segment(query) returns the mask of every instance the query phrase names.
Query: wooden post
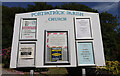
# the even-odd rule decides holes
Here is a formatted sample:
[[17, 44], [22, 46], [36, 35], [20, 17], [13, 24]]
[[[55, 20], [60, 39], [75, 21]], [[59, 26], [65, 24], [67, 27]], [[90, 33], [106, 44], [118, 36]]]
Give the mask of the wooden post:
[[33, 76], [34, 74], [34, 70], [30, 70], [30, 76]]
[[86, 72], [85, 68], [82, 68], [82, 76], [86, 76]]

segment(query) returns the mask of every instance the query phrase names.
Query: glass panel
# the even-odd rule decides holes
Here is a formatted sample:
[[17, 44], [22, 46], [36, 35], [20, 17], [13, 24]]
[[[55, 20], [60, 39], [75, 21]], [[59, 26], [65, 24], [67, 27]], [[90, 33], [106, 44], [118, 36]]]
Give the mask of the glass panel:
[[36, 19], [23, 19], [21, 25], [21, 32], [20, 36], [21, 34], [20, 38], [23, 39], [35, 39], [36, 37], [36, 26], [37, 22], [36, 24]]
[[20, 42], [19, 47], [19, 58], [34, 58], [35, 45], [36, 44], [26, 44], [22, 43], [22, 45]]
[[77, 45], [78, 49], [78, 60], [79, 64], [94, 64], [94, 58], [93, 54], [94, 56], [93, 51], [93, 47], [91, 42], [79, 42], [77, 43], [78, 47]]
[[68, 41], [67, 43], [68, 39], [68, 31], [63, 32], [65, 31], [54, 32], [56, 31], [47, 31], [46, 34], [46, 51], [45, 49], [46, 52], [45, 53], [46, 57], [45, 55], [46, 59], [45, 57], [45, 63], [68, 63]]
[[92, 34], [91, 36], [90, 22], [90, 19], [88, 19], [76, 18], [76, 37], [77, 39], [84, 38], [91, 38]]

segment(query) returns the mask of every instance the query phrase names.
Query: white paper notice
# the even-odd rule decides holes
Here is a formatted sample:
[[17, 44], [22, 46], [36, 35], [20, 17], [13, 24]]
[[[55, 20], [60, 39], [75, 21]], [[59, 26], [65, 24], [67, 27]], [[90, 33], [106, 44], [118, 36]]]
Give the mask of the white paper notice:
[[34, 56], [35, 44], [20, 44], [19, 47], [19, 58], [34, 58]]
[[67, 36], [66, 32], [64, 33], [65, 32], [61, 33], [53, 33], [49, 34], [48, 39], [47, 37], [48, 41], [49, 39], [48, 44], [50, 47], [55, 46], [57, 47], [60, 46], [64, 47], [67, 46]]
[[91, 32], [89, 19], [76, 19], [76, 31], [77, 35], [76, 33], [76, 38], [90, 38], [91, 36]]
[[36, 20], [24, 20], [22, 21], [21, 34], [21, 39], [35, 39], [36, 37], [35, 38], [36, 34]]

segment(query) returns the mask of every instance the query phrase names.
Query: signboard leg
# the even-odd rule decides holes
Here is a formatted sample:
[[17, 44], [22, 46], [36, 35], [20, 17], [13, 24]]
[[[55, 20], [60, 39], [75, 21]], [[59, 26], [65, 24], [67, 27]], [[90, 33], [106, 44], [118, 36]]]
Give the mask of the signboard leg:
[[33, 76], [34, 74], [34, 70], [30, 70], [30, 76]]
[[86, 76], [86, 72], [85, 68], [82, 68], [82, 76]]

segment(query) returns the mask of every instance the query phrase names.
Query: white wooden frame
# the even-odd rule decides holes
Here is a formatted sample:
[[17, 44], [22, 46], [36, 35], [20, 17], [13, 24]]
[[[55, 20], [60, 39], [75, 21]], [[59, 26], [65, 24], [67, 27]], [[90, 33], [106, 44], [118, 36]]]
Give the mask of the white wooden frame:
[[[78, 40], [76, 41], [77, 53], [77, 60], [78, 64], [77, 62], [78, 66], [95, 66], [96, 65], [95, 62], [95, 57], [94, 53], [95, 55], [94, 50], [94, 42], [91, 40]], [[93, 62], [94, 60], [94, 64], [79, 64], [79, 58], [78, 51], [79, 53], [78, 48], [78, 43], [92, 43], [92, 47], [93, 51], [92, 49], [93, 55], [93, 60], [94, 58]]]
[[[46, 58], [48, 57], [46, 56], [47, 54], [46, 50], [47, 52], [47, 44], [46, 46], [47, 42], [47, 32], [67, 32], [67, 55], [68, 59], [67, 57], [68, 61], [64, 61], [52, 62], [45, 62], [45, 61], [44, 59], [44, 64], [46, 65], [49, 64], [49, 65], [52, 64], [69, 64], [70, 62], [70, 57], [69, 44], [69, 30], [61, 30], [57, 29], [59, 30], [45, 30], [45, 48], [44, 52], [45, 50], [44, 57], [45, 60]], [[62, 53], [63, 53], [63, 52], [62, 51]]]
[[33, 59], [34, 59], [34, 63], [33, 61], [34, 65], [32, 66], [29, 65], [29, 64], [26, 66], [25, 67], [35, 67], [36, 54], [36, 42], [32, 41], [32, 42], [25, 41], [27, 42], [24, 41], [22, 41], [18, 43], [18, 46], [21, 44], [34, 44], [35, 46], [34, 45], [34, 49], [33, 53], [34, 51], [33, 55], [34, 54], [33, 58], [20, 58], [20, 53], [19, 48], [20, 48], [19, 46], [18, 48], [17, 52], [18, 50], [17, 55], [17, 62], [16, 66], [19, 67], [24, 67], [22, 66], [19, 64], [19, 60], [26, 60], [26, 59], [30, 61]]
[[[24, 41], [32, 41], [37, 40], [37, 18], [21, 18], [20, 21], [20, 31], [19, 36], [19, 40]], [[36, 20], [36, 27], [35, 34], [35, 38], [32, 38], [28, 39], [30, 38], [24, 39], [21, 38], [22, 28], [23, 20]]]
[[[91, 17], [87, 16], [81, 17], [80, 16], [78, 17], [73, 18], [75, 19], [75, 26], [74, 24], [75, 30], [75, 38], [78, 39], [93, 39], [93, 35], [92, 26], [92, 21]], [[76, 19], [89, 19], [90, 31], [91, 37], [86, 37], [78, 38], [77, 35], [77, 26]]]

